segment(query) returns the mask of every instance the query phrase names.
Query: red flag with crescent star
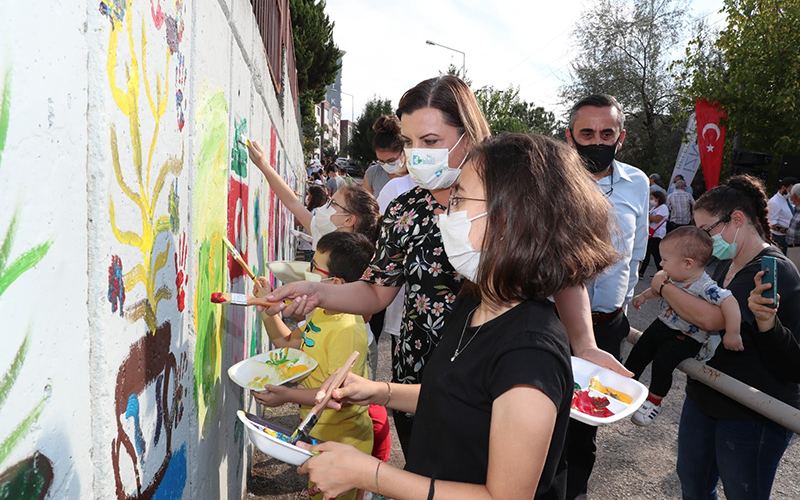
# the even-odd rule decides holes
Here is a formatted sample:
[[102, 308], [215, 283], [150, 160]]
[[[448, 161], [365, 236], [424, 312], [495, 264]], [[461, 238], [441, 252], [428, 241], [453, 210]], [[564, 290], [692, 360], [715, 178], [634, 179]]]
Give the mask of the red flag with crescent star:
[[707, 190], [718, 185], [720, 176], [724, 146], [726, 127], [719, 122], [728, 114], [723, 110], [719, 109], [719, 103], [710, 103], [702, 98], [697, 100], [695, 108], [696, 113], [699, 153]]

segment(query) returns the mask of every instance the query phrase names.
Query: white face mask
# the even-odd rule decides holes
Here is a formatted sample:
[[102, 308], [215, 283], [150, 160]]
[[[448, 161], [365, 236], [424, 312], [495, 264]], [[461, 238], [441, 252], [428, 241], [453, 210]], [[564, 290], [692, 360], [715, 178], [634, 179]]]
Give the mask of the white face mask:
[[392, 162], [383, 162], [379, 160], [377, 161], [383, 169], [389, 174], [396, 174], [403, 170], [405, 163], [405, 159], [402, 154], [401, 157]]
[[343, 226], [338, 226], [333, 223], [330, 216], [338, 215], [334, 206], [323, 207], [316, 208], [315, 214], [312, 219], [311, 223], [312, 243], [312, 247], [315, 251], [318, 241], [325, 235], [334, 231]]
[[450, 150], [444, 149], [406, 148], [405, 152], [407, 168], [412, 179], [421, 188], [430, 190], [448, 188], [454, 183], [461, 171], [461, 167], [467, 159], [468, 153], [456, 169], [449, 168], [449, 153], [456, 148], [466, 134], [462, 134], [458, 141]]
[[477, 275], [481, 251], [474, 249], [469, 239], [469, 235], [471, 227], [471, 222], [488, 214], [488, 211], [471, 218], [467, 218], [467, 211], [459, 211], [449, 214], [439, 214], [438, 223], [441, 233], [442, 239], [449, 262], [458, 273], [470, 281], [475, 282]]

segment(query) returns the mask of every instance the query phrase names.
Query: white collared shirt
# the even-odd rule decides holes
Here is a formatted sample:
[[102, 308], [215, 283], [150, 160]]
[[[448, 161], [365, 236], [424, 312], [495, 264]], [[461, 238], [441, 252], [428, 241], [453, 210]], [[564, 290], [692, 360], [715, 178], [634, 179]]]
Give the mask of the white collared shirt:
[[[770, 226], [778, 225], [784, 228], [788, 228], [793, 214], [789, 205], [789, 201], [778, 193], [777, 193], [768, 201], [768, 221]], [[773, 230], [772, 233], [780, 235], [782, 233]]]
[[618, 232], [612, 230], [612, 240], [621, 258], [617, 261], [593, 282], [587, 285], [592, 312], [611, 312], [626, 305], [633, 296], [634, 288], [638, 280], [638, 267], [646, 252], [648, 236], [649, 188], [649, 179], [642, 171], [635, 167], [615, 160], [612, 174], [597, 181], [598, 188], [604, 193], [611, 193], [607, 196], [614, 209]]

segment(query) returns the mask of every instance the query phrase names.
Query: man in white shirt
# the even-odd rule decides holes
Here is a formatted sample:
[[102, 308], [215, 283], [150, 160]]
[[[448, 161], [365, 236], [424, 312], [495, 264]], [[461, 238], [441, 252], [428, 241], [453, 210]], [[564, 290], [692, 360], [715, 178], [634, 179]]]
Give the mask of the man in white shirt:
[[[587, 284], [591, 304], [593, 325], [597, 346], [621, 359], [621, 343], [629, 333], [630, 328], [625, 312], [625, 306], [632, 297], [634, 287], [638, 279], [637, 270], [645, 254], [648, 238], [648, 211], [649, 193], [647, 176], [637, 168], [615, 160], [615, 153], [622, 146], [626, 132], [624, 128], [625, 115], [620, 104], [611, 95], [595, 94], [581, 100], [572, 108], [566, 133], [567, 141], [581, 154], [599, 189], [606, 195], [614, 210], [616, 233], [613, 239], [621, 258], [592, 283]], [[566, 447], [567, 461], [567, 499], [572, 500], [585, 494], [596, 455], [596, 428], [571, 419]]]
[[780, 185], [778, 192], [768, 201], [768, 220], [771, 232], [772, 239], [776, 245], [780, 247], [785, 255], [787, 251], [786, 234], [788, 230], [790, 222], [794, 213], [794, 206], [789, 200], [790, 192], [797, 179], [793, 177], [787, 177], [779, 181]]

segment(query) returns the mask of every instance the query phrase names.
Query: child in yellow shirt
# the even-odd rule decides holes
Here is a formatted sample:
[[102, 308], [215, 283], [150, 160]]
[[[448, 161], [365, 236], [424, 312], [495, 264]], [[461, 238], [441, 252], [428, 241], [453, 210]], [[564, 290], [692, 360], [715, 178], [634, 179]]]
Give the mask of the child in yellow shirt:
[[[318, 362], [318, 367], [300, 382], [301, 388], [268, 385], [263, 392], [254, 392], [254, 397], [265, 406], [276, 407], [288, 402], [300, 403], [300, 417], [304, 418], [314, 405], [314, 397], [322, 383], [338, 368], [345, 363], [354, 350], [362, 353], [351, 371], [366, 378], [366, 357], [368, 338], [367, 330], [362, 316], [349, 314], [318, 308], [312, 314], [303, 327], [291, 331], [278, 316], [270, 316], [262, 312], [261, 316], [269, 337], [276, 348], [291, 347], [303, 350]], [[358, 281], [374, 253], [374, 246], [366, 237], [358, 233], [334, 232], [321, 237], [311, 264], [311, 272], [320, 276], [321, 281], [336, 284]], [[353, 405], [338, 411], [323, 411], [310, 436], [325, 441], [335, 441], [352, 445], [370, 455], [373, 447], [373, 425], [366, 406]], [[253, 294], [260, 297], [268, 295], [271, 290], [268, 279], [259, 277]], [[356, 490], [338, 498], [351, 500], [356, 498]], [[316, 500], [322, 495], [313, 495], [312, 499]]]

